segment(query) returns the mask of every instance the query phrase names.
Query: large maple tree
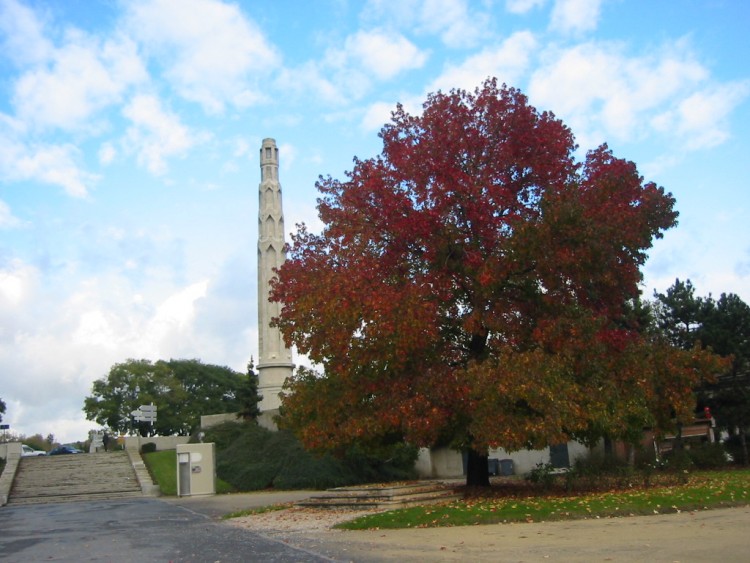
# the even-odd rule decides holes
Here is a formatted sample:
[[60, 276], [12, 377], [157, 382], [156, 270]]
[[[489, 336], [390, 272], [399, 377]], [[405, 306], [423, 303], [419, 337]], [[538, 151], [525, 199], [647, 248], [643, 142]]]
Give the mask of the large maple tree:
[[623, 437], [637, 427], [666, 425], [674, 415], [687, 418], [693, 409], [691, 386], [712, 367], [708, 355], [652, 342], [622, 321], [625, 304], [639, 295], [640, 269], [654, 238], [677, 223], [673, 197], [658, 186], [643, 181], [633, 163], [615, 157], [606, 145], [589, 152], [582, 164], [573, 157], [577, 148], [571, 130], [551, 113], [535, 110], [521, 92], [490, 79], [472, 93], [461, 90], [429, 95], [420, 115], [409, 115], [400, 104], [381, 133], [383, 153], [368, 160], [356, 160], [345, 181], [320, 177], [318, 211], [325, 228], [318, 235], [299, 225], [270, 297], [284, 304], [278, 324], [288, 342], [323, 368], [321, 375], [304, 369], [288, 382], [283, 403], [285, 423], [295, 429], [308, 446], [328, 448], [395, 437], [422, 446], [446, 444], [469, 451], [468, 484], [487, 485], [487, 447], [502, 447], [509, 451], [563, 442], [571, 438]]

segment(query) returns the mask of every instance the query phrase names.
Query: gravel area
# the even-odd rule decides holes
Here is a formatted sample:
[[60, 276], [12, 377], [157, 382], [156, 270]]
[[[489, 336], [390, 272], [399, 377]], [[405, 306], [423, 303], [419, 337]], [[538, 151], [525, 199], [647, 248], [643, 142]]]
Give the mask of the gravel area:
[[321, 532], [330, 530], [336, 524], [366, 515], [384, 511], [376, 509], [364, 510], [338, 509], [326, 509], [302, 507], [291, 507], [285, 509], [272, 511], [230, 519], [226, 522], [233, 525], [270, 535], [277, 533], [283, 534], [296, 533]]

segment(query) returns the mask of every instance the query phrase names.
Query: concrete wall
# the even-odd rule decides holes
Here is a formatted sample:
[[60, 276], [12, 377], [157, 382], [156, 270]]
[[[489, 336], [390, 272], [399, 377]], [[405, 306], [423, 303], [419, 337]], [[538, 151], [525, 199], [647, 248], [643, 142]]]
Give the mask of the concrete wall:
[[461, 478], [464, 474], [462, 453], [449, 448], [432, 448], [434, 449], [421, 448], [415, 467], [420, 478]]
[[539, 463], [546, 463], [550, 461], [549, 448], [541, 450], [526, 450], [510, 453], [501, 448], [489, 450], [489, 458], [501, 460], [508, 459], [513, 460], [514, 474], [519, 475], [523, 475], [529, 472]]
[[189, 436], [157, 436], [153, 437], [127, 436], [124, 439], [126, 449], [134, 449], [139, 452], [143, 444], [148, 443], [156, 443], [156, 451], [169, 450], [175, 450], [178, 444], [185, 444], [189, 442], [190, 438]]
[[8, 442], [4, 443], [0, 443], [0, 458], [8, 460], [9, 455], [15, 455], [20, 456], [22, 443], [20, 442]]
[[[460, 478], [464, 476], [463, 459], [462, 453], [449, 448], [438, 448], [432, 449], [422, 448], [415, 466], [420, 478]], [[513, 460], [514, 475], [524, 475], [530, 472], [537, 464], [550, 462], [550, 455], [549, 448], [538, 450], [525, 450], [509, 453], [502, 448], [489, 450], [489, 458], [501, 460], [509, 459]], [[568, 449], [569, 459], [571, 466], [577, 459], [588, 456], [589, 451], [587, 447], [577, 442], [568, 442]]]
[[239, 422], [239, 419], [237, 417], [237, 413], [223, 413], [219, 414], [207, 415], [201, 416], [200, 423], [200, 427], [203, 429], [218, 425], [227, 422]]
[[[528, 473], [540, 463], [544, 464], [550, 462], [550, 450], [547, 448], [540, 450], [523, 450], [510, 454], [501, 448], [490, 450], [489, 457], [493, 459], [512, 459], [514, 463], [514, 470], [515, 474], [523, 475]], [[589, 449], [581, 443], [572, 441], [567, 443], [568, 447], [569, 462], [571, 466], [580, 458], [585, 457], [589, 454]]]

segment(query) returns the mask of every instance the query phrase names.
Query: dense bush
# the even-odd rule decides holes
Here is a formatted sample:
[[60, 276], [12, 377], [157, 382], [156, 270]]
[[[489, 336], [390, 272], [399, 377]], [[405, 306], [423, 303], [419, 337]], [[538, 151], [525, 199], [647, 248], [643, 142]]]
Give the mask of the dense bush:
[[142, 444], [140, 450], [141, 454], [145, 454], [152, 453], [157, 451], [157, 447], [156, 443], [152, 442], [147, 442], [143, 444]]
[[547, 490], [555, 483], [555, 467], [550, 463], [538, 462], [525, 478], [532, 483], [542, 486], [543, 489]]
[[229, 422], [206, 429], [203, 441], [216, 443], [217, 475], [239, 490], [255, 490], [273, 487], [281, 489], [321, 489], [362, 483], [411, 479], [415, 477], [414, 466], [417, 450], [402, 444], [390, 446], [376, 455], [368, 454], [357, 448], [352, 448], [339, 458], [328, 454], [319, 455], [306, 451], [298, 440], [288, 431], [272, 432], [251, 422]]
[[724, 441], [724, 445], [727, 451], [731, 456], [735, 464], [736, 463], [743, 463], [743, 451], [739, 435], [737, 434], [732, 434]]
[[699, 469], [712, 469], [725, 467], [728, 463], [727, 452], [723, 444], [719, 443], [706, 443], [698, 447], [690, 448], [687, 452], [693, 465]]
[[593, 451], [587, 456], [578, 458], [566, 474], [565, 479], [566, 490], [604, 490], [611, 487], [620, 487], [627, 486], [634, 481], [634, 469], [625, 461], [612, 456], [603, 455]]

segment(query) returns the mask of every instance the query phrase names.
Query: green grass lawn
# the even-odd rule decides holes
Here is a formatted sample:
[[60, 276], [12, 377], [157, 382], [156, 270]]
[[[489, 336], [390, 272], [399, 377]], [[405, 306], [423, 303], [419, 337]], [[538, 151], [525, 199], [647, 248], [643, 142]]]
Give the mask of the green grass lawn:
[[[152, 477], [159, 487], [163, 495], [168, 496], [177, 496], [176, 467], [176, 450], [164, 450], [141, 455]], [[233, 492], [233, 488], [227, 483], [217, 477], [216, 482], [216, 492], [219, 494]]]
[[494, 491], [444, 505], [420, 506], [369, 515], [335, 526], [344, 529], [386, 529], [455, 526], [512, 522], [531, 522], [585, 518], [596, 518], [642, 514], [660, 514], [703, 509], [744, 505], [750, 503], [750, 469], [725, 471], [703, 471], [690, 474], [685, 484], [653, 487], [634, 487], [627, 490], [614, 491], [592, 494], [571, 495], [539, 492], [525, 496], [500, 496], [501, 492]]

